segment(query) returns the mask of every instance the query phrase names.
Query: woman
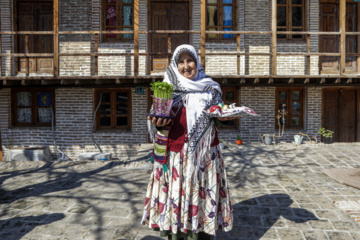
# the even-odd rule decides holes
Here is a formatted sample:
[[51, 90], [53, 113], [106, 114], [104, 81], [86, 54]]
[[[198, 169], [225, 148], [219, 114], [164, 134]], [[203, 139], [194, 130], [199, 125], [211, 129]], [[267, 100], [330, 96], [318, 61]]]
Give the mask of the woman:
[[189, 45], [182, 45], [177, 47], [165, 75], [164, 81], [174, 85], [173, 106], [172, 111], [175, 116], [172, 121], [164, 119], [148, 118], [149, 131], [154, 140], [154, 146], [153, 157], [155, 161], [147, 191], [142, 221], [142, 225], [149, 224], [150, 228], [158, 229], [163, 237], [168, 236], [168, 239], [210, 239], [210, 235], [216, 235], [216, 230], [231, 231], [233, 223], [232, 210], [223, 159], [218, 147], [219, 142], [214, 120], [204, 112], [212, 106], [222, 102], [220, 85], [207, 76], [199, 62], [195, 49]]

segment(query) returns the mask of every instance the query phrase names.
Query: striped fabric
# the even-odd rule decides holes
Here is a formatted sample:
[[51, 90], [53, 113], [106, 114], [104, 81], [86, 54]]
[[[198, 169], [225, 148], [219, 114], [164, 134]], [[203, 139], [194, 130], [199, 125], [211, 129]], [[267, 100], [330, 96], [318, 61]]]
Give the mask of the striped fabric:
[[170, 127], [164, 127], [160, 132], [159, 130], [155, 136], [155, 139], [153, 152], [153, 156], [154, 160], [162, 164], [166, 164], [166, 160], [167, 142], [168, 138], [167, 138]]

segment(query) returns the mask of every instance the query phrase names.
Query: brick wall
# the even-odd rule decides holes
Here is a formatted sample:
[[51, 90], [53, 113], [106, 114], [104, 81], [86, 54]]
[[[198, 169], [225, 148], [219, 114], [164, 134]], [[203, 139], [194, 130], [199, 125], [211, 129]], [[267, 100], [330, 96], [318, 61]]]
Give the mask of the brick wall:
[[[1, 31], [12, 31], [13, 29], [13, 20], [12, 16], [13, 8], [12, 1], [10, 0], [1, 0], [0, 5]], [[13, 49], [13, 37], [10, 35], [1, 35], [2, 39], [1, 43], [2, 45], [1, 52], [4, 53], [12, 53]], [[10, 76], [12, 75], [13, 63], [10, 57], [5, 57], [3, 58], [2, 59], [2, 67], [1, 74], [4, 76]]]
[[[94, 89], [68, 88], [60, 88], [55, 90], [56, 104], [56, 118], [55, 137], [58, 147], [71, 157], [75, 159], [79, 153], [90, 152], [97, 152], [91, 139], [92, 120], [94, 108], [93, 99]], [[95, 140], [101, 147], [104, 152], [112, 152], [114, 157], [122, 158], [130, 150], [137, 147], [141, 143], [147, 143], [147, 138], [146, 117], [147, 95], [135, 95], [135, 90], [132, 89], [132, 131], [95, 131], [94, 136]], [[25, 146], [36, 145], [49, 146], [52, 152], [54, 152], [52, 133], [51, 127], [13, 128], [9, 128], [10, 124], [10, 89], [0, 90], [0, 110], [1, 136], [4, 147]]]

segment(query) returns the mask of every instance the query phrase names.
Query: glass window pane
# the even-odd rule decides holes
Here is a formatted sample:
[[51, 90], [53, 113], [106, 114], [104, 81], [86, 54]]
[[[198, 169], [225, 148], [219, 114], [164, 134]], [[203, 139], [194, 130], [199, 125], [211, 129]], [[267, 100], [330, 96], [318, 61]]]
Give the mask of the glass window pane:
[[303, 0], [292, 0], [292, 4], [302, 4]]
[[286, 117], [284, 118], [281, 117], [280, 120], [280, 124], [282, 125], [286, 125], [287, 123], [287, 118]]
[[[106, 34], [106, 38], [116, 38], [116, 34]], [[111, 28], [107, 27], [106, 30], [107, 31], [112, 31], [117, 30], [115, 28]]]
[[101, 105], [100, 108], [100, 114], [111, 114], [111, 106], [107, 104], [105, 105]]
[[106, 126], [104, 127], [111, 126], [111, 118], [109, 117], [100, 117], [100, 126]]
[[132, 0], [123, 0], [123, 3], [132, 3]]
[[292, 26], [303, 26], [303, 22], [302, 7], [292, 7]]
[[234, 101], [234, 92], [230, 91], [232, 92], [226, 92], [225, 95], [225, 101]]
[[207, 0], [207, 3], [214, 4], [218, 3], [217, 2], [217, 0]]
[[32, 110], [29, 108], [17, 108], [17, 122], [22, 123], [31, 123], [32, 121]]
[[[133, 38], [133, 34], [129, 33], [125, 34], [123, 34], [123, 38], [126, 39], [132, 39]], [[124, 31], [130, 30], [131, 31], [134, 29], [130, 28], [123, 28]]]
[[[208, 6], [207, 9], [208, 10], [207, 13], [207, 21], [208, 19], [207, 25], [210, 27], [217, 26], [217, 7], [215, 6]], [[208, 30], [216, 30], [211, 28]]]
[[51, 111], [51, 109], [49, 108], [38, 108], [38, 122], [43, 123], [51, 123], [52, 116]]
[[127, 105], [122, 105], [118, 104], [117, 107], [117, 114], [127, 114], [128, 113], [127, 109]]
[[286, 100], [287, 96], [287, 92], [285, 91], [280, 91], [279, 94], [279, 100]]
[[292, 114], [295, 115], [300, 115], [300, 103], [298, 102], [293, 102], [292, 105]]
[[286, 4], [286, 0], [277, 0], [277, 4]]
[[292, 99], [295, 100], [300, 100], [300, 91], [293, 91], [292, 94]]
[[128, 96], [126, 92], [119, 92], [117, 93], [116, 94], [116, 101], [119, 103], [123, 102], [127, 102], [128, 100]]
[[41, 93], [37, 93], [37, 105], [40, 106], [50, 106], [52, 103], [52, 93], [50, 92], [39, 92]]
[[102, 99], [101, 100], [102, 103], [110, 103], [110, 98], [111, 94], [109, 93], [102, 93], [101, 96]]
[[109, 26], [116, 26], [116, 6], [112, 5], [108, 6], [106, 6], [106, 25]]
[[283, 110], [285, 110], [286, 112], [287, 108], [286, 103], [282, 102], [280, 104], [279, 102], [278, 108], [280, 111]]
[[279, 6], [277, 9], [277, 26], [286, 26], [286, 7], [284, 6]]
[[223, 26], [233, 26], [233, 13], [232, 8], [233, 10], [232, 6], [224, 6], [223, 9]]
[[[281, 38], [280, 39], [286, 38], [286, 35], [284, 34], [277, 34], [277, 38]], [[277, 29], [278, 32], [284, 31], [287, 29]]]
[[17, 106], [32, 106], [31, 95], [31, 93], [29, 92], [17, 92]]
[[[233, 34], [225, 34], [224, 33], [223, 38], [230, 39], [228, 38], [233, 38]], [[225, 28], [222, 30], [227, 31], [233, 31], [233, 28]]]
[[300, 117], [292, 117], [292, 123], [291, 121], [292, 126], [300, 126]]
[[117, 117], [117, 126], [127, 126], [127, 117]]
[[122, 22], [123, 26], [132, 26], [132, 6], [126, 6], [128, 5], [124, 6], [123, 5], [122, 12]]
[[[302, 35], [292, 35], [292, 38], [296, 39], [300, 39], [304, 36]], [[304, 29], [292, 29], [292, 31], [296, 32], [297, 31], [301, 31]]]
[[232, 4], [234, 2], [231, 0], [223, 0], [223, 3], [226, 4]]

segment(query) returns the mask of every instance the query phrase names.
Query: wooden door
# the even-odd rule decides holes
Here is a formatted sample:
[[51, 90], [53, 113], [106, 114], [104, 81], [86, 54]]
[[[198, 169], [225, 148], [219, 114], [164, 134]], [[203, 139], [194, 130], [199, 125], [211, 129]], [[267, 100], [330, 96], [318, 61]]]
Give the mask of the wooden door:
[[[53, 2], [23, 2], [19, 1], [17, 4], [17, 19], [18, 17], [17, 26], [17, 30], [22, 31], [53, 31]], [[29, 53], [53, 53], [53, 35], [29, 35], [28, 46]], [[53, 65], [52, 58], [37, 57], [39, 58], [29, 58], [29, 73], [41, 73], [45, 72], [52, 73], [53, 71]], [[25, 35], [19, 35], [17, 40], [18, 52], [25, 53], [26, 46], [25, 45]], [[19, 65], [19, 72], [25, 72], [26, 60], [25, 58], [20, 58]]]
[[[339, 4], [333, 3], [322, 3], [320, 6], [320, 31], [331, 32], [339, 32]], [[323, 35], [318, 39], [320, 39], [319, 44], [320, 52], [339, 53], [340, 39], [340, 35]], [[339, 74], [340, 62], [340, 57], [328, 56], [321, 56], [320, 59], [320, 70], [322, 74]], [[351, 3], [346, 4], [346, 32], [357, 32], [357, 4]], [[357, 36], [346, 36], [346, 44], [345, 42], [346, 53], [357, 53]], [[348, 73], [352, 73], [356, 72], [357, 68], [356, 59], [358, 58], [355, 56], [346, 56], [345, 71]]]
[[[151, 17], [150, 30], [189, 30], [189, 5], [188, 1], [151, 1]], [[169, 60], [170, 56], [168, 56], [168, 34], [162, 34], [154, 33], [150, 35], [150, 46], [151, 52], [156, 53], [161, 53], [151, 57], [151, 64], [152, 62], [151, 70], [155, 70], [163, 71], [166, 69], [168, 60]], [[188, 34], [171, 34], [171, 51], [174, 51], [177, 46], [181, 44], [189, 43], [189, 38]], [[155, 62], [158, 63], [160, 62], [162, 67], [157, 69], [154, 65]]]
[[353, 142], [357, 141], [357, 91], [354, 89], [329, 88], [331, 89], [325, 89], [323, 99], [324, 103], [323, 112], [323, 126], [335, 132], [333, 137], [333, 141], [338, 142]]

